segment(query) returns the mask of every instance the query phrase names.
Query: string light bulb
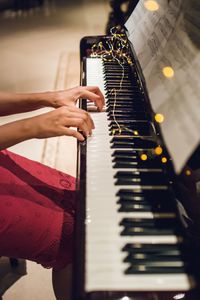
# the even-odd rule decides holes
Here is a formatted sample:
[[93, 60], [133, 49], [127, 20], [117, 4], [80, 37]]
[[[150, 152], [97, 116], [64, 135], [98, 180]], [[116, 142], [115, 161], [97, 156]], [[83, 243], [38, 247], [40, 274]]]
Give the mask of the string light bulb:
[[163, 123], [164, 119], [164, 115], [160, 113], [155, 114], [155, 118], [154, 116], [156, 122], [159, 123]]
[[162, 71], [164, 75], [166, 78], [170, 78], [174, 77], [174, 71], [172, 67], [168, 66], [167, 66], [163, 68]]
[[157, 1], [153, 0], [148, 0], [144, 2], [144, 5], [147, 10], [152, 11], [157, 11], [159, 9], [159, 5]]
[[155, 154], [157, 155], [161, 155], [163, 152], [163, 150], [161, 146], [157, 146], [154, 150]]
[[167, 158], [166, 157], [162, 157], [161, 161], [163, 162], [161, 163], [167, 163]]
[[146, 161], [147, 159], [148, 158], [146, 154], [141, 154], [141, 157], [140, 155], [141, 160]]
[[187, 169], [185, 172], [186, 175], [189, 176], [191, 175], [191, 170]]

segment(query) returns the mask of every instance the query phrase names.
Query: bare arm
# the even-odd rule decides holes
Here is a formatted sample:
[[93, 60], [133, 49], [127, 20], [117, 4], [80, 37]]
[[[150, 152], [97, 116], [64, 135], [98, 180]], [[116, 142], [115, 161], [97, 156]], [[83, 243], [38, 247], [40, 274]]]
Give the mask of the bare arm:
[[[0, 116], [35, 110], [44, 107], [55, 107], [53, 111], [33, 117], [13, 122], [0, 126], [0, 150], [4, 149], [23, 141], [34, 138], [44, 138], [65, 135], [76, 137], [80, 141], [84, 141], [84, 136], [91, 135], [94, 124], [89, 114], [75, 106], [77, 99], [81, 98], [85, 98], [95, 102], [99, 110], [102, 110], [104, 103], [104, 98], [98, 87], [77, 87], [68, 90], [52, 92], [22, 94], [0, 93]], [[81, 133], [71, 128], [74, 127], [81, 131]]]
[[42, 108], [46, 106], [50, 106], [47, 100], [45, 100], [44, 93], [15, 93], [8, 93], [0, 92], [0, 115], [2, 116], [14, 114], [19, 113], [26, 112]]
[[[89, 114], [85, 111], [75, 107], [64, 106], [49, 112], [33, 117], [13, 122], [0, 126], [0, 150], [4, 149], [11, 146], [23, 141], [34, 138], [45, 138], [64, 135], [68, 136], [72, 136], [76, 138], [80, 141], [84, 141], [84, 136], [87, 136], [91, 134], [94, 127], [94, 124]], [[71, 128], [71, 127], [75, 127], [81, 131], [81, 133]]]
[[76, 87], [71, 89], [60, 91], [53, 92], [33, 93], [8, 93], [0, 92], [0, 116], [2, 116], [19, 113], [31, 111], [45, 107], [52, 107], [56, 108], [67, 105], [73, 106], [79, 98], [86, 98], [90, 100], [95, 102], [100, 111], [102, 110], [104, 103], [104, 98], [98, 87]]

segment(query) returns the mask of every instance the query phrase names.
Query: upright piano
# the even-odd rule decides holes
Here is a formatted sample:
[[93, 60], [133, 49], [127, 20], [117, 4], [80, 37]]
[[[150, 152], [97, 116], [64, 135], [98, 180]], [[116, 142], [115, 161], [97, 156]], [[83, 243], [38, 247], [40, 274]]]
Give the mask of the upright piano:
[[85, 37], [81, 41], [81, 85], [99, 86], [105, 96], [106, 104], [103, 112], [97, 112], [94, 104], [84, 99], [80, 99], [80, 107], [91, 112], [95, 125], [92, 136], [78, 146], [77, 190], [78, 192], [77, 207], [73, 299], [90, 300], [118, 299], [125, 300], [170, 300], [174, 299], [195, 300], [200, 299], [199, 283], [200, 269], [200, 128], [199, 76], [200, 72], [200, 4], [198, 0], [164, 0], [150, 1], [140, 0], [123, 28], [112, 28], [110, 35]]

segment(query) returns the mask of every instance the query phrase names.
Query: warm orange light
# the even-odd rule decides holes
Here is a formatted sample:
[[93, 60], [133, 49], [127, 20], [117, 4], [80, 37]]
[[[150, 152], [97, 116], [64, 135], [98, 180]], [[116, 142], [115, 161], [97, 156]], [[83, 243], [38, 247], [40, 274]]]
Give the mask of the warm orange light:
[[161, 146], [157, 146], [154, 150], [156, 154], [157, 155], [161, 155], [163, 151], [162, 147]]
[[161, 163], [167, 163], [167, 158], [166, 157], [162, 157], [161, 161], [163, 162]]
[[174, 75], [174, 71], [172, 67], [168, 66], [167, 66], [163, 68], [162, 71], [165, 77], [170, 78], [172, 78]]
[[163, 114], [159, 114], [159, 113], [155, 115], [155, 121], [158, 123], [162, 123], [164, 120], [164, 115]]
[[139, 135], [138, 131], [136, 129], [135, 131], [134, 129], [133, 134], [137, 136], [138, 135]]
[[185, 172], [186, 175], [189, 176], [191, 175], [191, 172], [188, 168]]
[[157, 1], [153, 0], [146, 0], [144, 3], [145, 8], [150, 11], [155, 11], [159, 9], [159, 3], [158, 5]]
[[147, 156], [146, 154], [143, 154], [140, 156], [141, 160], [146, 161], [148, 157]]

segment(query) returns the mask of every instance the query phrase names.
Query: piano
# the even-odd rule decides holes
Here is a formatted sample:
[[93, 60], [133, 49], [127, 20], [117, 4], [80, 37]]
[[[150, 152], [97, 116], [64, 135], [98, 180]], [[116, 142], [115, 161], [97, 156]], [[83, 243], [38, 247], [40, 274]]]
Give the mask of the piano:
[[[77, 191], [77, 210], [73, 294], [72, 299], [89, 300], [117, 299], [126, 300], [170, 300], [174, 299], [195, 300], [200, 299], [199, 283], [200, 267], [200, 157], [199, 135], [195, 131], [200, 120], [199, 115], [200, 106], [196, 97], [200, 88], [195, 76], [199, 74], [198, 62], [200, 45], [197, 38], [200, 34], [198, 0], [187, 1], [171, 0], [150, 1], [140, 0], [123, 29], [113, 28], [110, 35], [85, 37], [81, 41], [81, 85], [98, 85], [105, 96], [106, 104], [103, 112], [97, 112], [93, 104], [84, 99], [80, 99], [80, 107], [91, 112], [95, 125], [92, 136], [82, 143], [78, 143]], [[184, 36], [182, 45], [178, 38]], [[185, 134], [190, 130], [192, 135]], [[177, 47], [172, 47], [176, 41]], [[188, 107], [188, 96], [190, 103]]]

